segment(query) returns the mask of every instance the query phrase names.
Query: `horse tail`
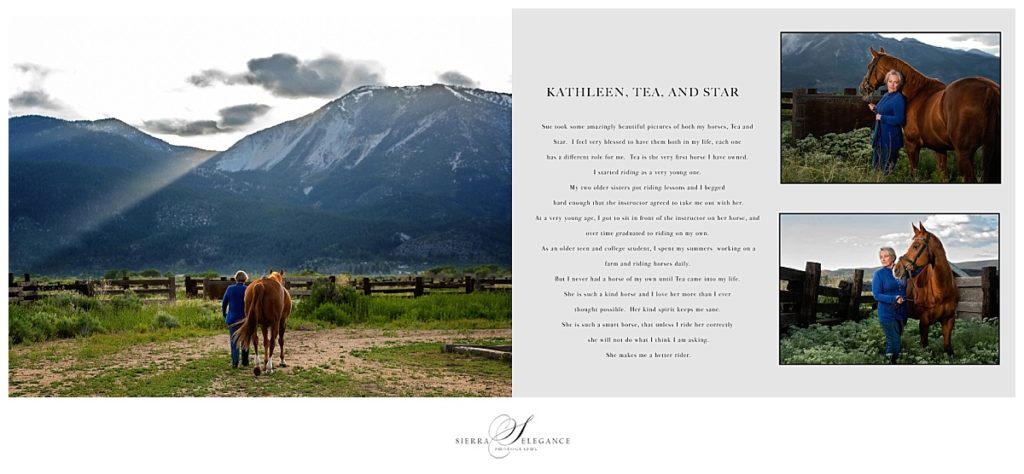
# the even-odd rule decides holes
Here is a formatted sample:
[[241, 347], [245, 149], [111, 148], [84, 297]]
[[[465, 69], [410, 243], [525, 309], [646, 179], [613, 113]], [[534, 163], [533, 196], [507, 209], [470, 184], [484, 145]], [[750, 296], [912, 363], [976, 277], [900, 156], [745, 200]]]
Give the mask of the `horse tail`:
[[983, 183], [998, 183], [1001, 179], [1001, 95], [997, 86], [991, 86], [986, 97], [986, 109], [988, 113], [983, 148]]
[[257, 310], [259, 301], [262, 295], [262, 288], [253, 286], [252, 290], [252, 298], [245, 299], [244, 313], [245, 317], [240, 322], [240, 326], [235, 333], [236, 338], [235, 342], [240, 350], [248, 350], [248, 345], [252, 343], [252, 339], [256, 332], [258, 320]]

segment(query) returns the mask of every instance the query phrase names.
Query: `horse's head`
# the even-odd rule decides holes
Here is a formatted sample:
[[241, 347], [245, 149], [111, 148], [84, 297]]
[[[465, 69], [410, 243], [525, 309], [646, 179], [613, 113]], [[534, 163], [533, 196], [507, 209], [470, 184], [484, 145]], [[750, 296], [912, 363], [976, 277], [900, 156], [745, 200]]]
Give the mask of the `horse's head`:
[[930, 264], [934, 263], [936, 250], [940, 250], [942, 245], [935, 235], [931, 233], [924, 228], [923, 224], [919, 222], [918, 226], [912, 225], [914, 235], [910, 245], [904, 255], [900, 256], [898, 260], [894, 265], [894, 275], [898, 278], [903, 278]]
[[886, 74], [889, 70], [893, 69], [896, 63], [893, 57], [887, 54], [883, 48], [876, 52], [873, 48], [869, 48], [872, 58], [871, 62], [867, 65], [867, 71], [859, 87], [860, 92], [865, 101], [870, 101], [870, 97], [874, 91], [884, 84], [886, 79]]
[[278, 270], [280, 271], [275, 271], [271, 269], [269, 272], [268, 278], [276, 280], [279, 283], [283, 285], [284, 283], [283, 278], [285, 273], [284, 269]]

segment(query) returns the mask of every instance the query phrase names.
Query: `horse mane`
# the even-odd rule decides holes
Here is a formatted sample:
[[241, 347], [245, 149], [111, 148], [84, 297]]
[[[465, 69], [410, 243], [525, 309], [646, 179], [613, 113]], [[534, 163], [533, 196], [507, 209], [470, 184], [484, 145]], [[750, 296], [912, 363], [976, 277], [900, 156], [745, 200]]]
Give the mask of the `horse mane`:
[[[955, 280], [953, 273], [941, 242], [932, 232], [925, 232], [929, 239], [933, 250], [931, 251], [934, 261], [922, 269], [920, 273], [911, 279], [915, 288], [915, 304], [919, 306], [933, 306], [941, 303], [945, 300], [958, 299]], [[938, 288], [928, 283], [932, 280], [945, 283]], [[939, 291], [937, 295], [935, 290], [941, 290], [944, 286], [951, 288], [953, 292], [945, 292]]]
[[945, 88], [946, 84], [935, 78], [929, 77], [924, 74], [903, 60], [897, 57], [884, 52], [879, 52], [880, 60], [888, 58], [894, 62], [895, 66], [887, 68], [899, 71], [904, 77], [904, 84], [901, 85], [900, 91], [909, 101], [919, 94], [924, 93], [931, 93]]

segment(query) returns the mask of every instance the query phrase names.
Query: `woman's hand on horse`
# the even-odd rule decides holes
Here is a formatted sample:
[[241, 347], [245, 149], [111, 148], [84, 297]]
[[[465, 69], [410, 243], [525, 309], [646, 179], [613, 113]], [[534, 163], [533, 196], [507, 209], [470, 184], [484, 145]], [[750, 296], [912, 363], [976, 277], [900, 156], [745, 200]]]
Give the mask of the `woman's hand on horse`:
[[873, 112], [875, 111], [876, 105], [873, 103], [869, 103], [868, 105], [869, 109]]

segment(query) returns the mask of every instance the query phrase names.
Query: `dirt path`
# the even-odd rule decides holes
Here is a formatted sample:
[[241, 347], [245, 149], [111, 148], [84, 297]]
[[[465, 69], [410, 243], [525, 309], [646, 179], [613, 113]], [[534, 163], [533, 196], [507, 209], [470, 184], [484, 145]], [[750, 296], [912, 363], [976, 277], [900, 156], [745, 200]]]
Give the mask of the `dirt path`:
[[[307, 369], [318, 368], [347, 374], [370, 389], [370, 396], [410, 396], [454, 392], [475, 394], [479, 396], [511, 396], [511, 381], [485, 377], [475, 377], [443, 368], [432, 368], [427, 373], [412, 366], [379, 362], [358, 356], [358, 352], [375, 348], [423, 342], [442, 343], [472, 339], [511, 339], [511, 329], [475, 330], [392, 330], [336, 328], [322, 331], [292, 331], [287, 334], [285, 345], [287, 367], [274, 369], [285, 376], [298, 368]], [[9, 370], [9, 395], [28, 396], [56, 396], [61, 386], [84, 377], [93, 377], [116, 370], [127, 371], [144, 369], [152, 373], [179, 369], [185, 363], [202, 358], [223, 356], [225, 365], [229, 364], [227, 334], [135, 346], [102, 358], [90, 364], [83, 364], [73, 356], [30, 363]], [[55, 354], [68, 353], [73, 341], [46, 342], [46, 350]], [[242, 396], [237, 386], [232, 388], [215, 384], [209, 396]], [[11, 354], [40, 349], [38, 344], [28, 348], [16, 347]], [[280, 359], [275, 350], [275, 366]]]

